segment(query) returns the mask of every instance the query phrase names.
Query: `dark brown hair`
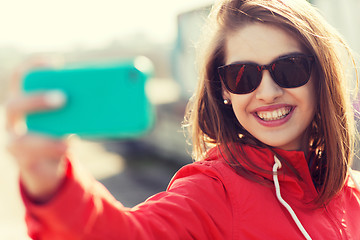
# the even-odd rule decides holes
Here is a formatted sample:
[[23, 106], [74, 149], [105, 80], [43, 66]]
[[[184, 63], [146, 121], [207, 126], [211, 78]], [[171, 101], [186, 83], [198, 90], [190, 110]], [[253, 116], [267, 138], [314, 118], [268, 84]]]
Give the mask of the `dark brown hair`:
[[[347, 170], [352, 158], [354, 132], [354, 121], [350, 102], [345, 91], [346, 81], [343, 65], [340, 58], [339, 48], [345, 51], [352, 61], [351, 52], [341, 37], [306, 0], [223, 0], [214, 5], [209, 16], [208, 28], [200, 44], [202, 52], [199, 56], [199, 81], [197, 90], [189, 103], [185, 121], [191, 132], [193, 147], [193, 156], [197, 161], [206, 157], [207, 150], [213, 146], [223, 146], [229, 163], [240, 175], [252, 179], [257, 179], [250, 171], [246, 171], [236, 160], [236, 154], [230, 150], [233, 143], [250, 144], [271, 149], [256, 139], [243, 128], [235, 116], [231, 107], [223, 104], [222, 87], [217, 71], [217, 67], [223, 65], [225, 60], [225, 41], [227, 36], [247, 24], [257, 22], [274, 25], [283, 29], [296, 36], [310, 54], [315, 56], [315, 65], [317, 100], [317, 109], [313, 120], [308, 129], [310, 133], [309, 146], [315, 152], [317, 167], [310, 170], [314, 180], [319, 183], [319, 197], [315, 200], [318, 206], [327, 202], [343, 187], [347, 174]], [[249, 158], [244, 164], [258, 170], [264, 170], [259, 166], [254, 165]], [[285, 162], [286, 165], [293, 169], [290, 164]]]

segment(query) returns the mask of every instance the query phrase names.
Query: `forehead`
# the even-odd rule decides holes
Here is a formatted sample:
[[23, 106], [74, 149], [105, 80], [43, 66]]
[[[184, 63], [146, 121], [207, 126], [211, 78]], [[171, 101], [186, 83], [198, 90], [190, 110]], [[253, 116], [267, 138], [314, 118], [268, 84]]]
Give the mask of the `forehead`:
[[297, 40], [294, 34], [284, 29], [270, 24], [260, 23], [250, 23], [229, 34], [226, 39], [225, 54], [225, 64], [228, 64], [236, 62], [247, 61], [254, 62], [260, 64], [267, 64], [280, 56], [296, 52], [304, 52], [304, 48], [299, 40]]

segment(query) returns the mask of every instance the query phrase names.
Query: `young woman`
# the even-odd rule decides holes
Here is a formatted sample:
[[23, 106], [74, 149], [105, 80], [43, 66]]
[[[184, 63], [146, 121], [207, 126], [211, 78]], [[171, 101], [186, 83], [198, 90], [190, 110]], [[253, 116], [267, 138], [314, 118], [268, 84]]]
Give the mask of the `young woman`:
[[61, 102], [43, 95], [16, 97], [8, 107], [8, 130], [14, 137], [10, 150], [19, 162], [22, 194], [27, 211], [26, 218], [30, 235], [34, 239], [360, 239], [360, 192], [357, 181], [349, 177], [353, 149], [354, 129], [353, 115], [346, 92], [342, 61], [339, 56], [339, 46], [346, 50], [346, 45], [336, 33], [305, 0], [221, 0], [214, 6], [209, 18], [209, 31], [205, 36], [206, 42], [200, 60], [199, 86], [189, 105], [187, 120], [193, 136], [194, 156], [197, 161], [183, 168], [174, 176], [167, 190], [150, 198], [145, 202], [131, 209], [125, 208], [110, 195], [100, 184], [80, 170], [79, 166], [66, 155], [66, 145], [61, 142], [27, 134], [20, 135], [16, 130], [19, 116], [33, 110], [59, 106]]

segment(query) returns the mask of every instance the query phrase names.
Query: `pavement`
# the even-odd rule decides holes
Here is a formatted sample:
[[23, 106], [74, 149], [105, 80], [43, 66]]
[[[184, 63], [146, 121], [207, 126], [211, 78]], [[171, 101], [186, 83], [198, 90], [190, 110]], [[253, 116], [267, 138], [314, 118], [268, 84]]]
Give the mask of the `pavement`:
[[[72, 146], [74, 155], [97, 179], [105, 185], [114, 196], [126, 206], [131, 207], [143, 201], [155, 193], [165, 190], [173, 174], [183, 165], [188, 162], [183, 160], [175, 161], [170, 161], [164, 157], [138, 145], [132, 145], [125, 142], [116, 142], [117, 147], [116, 151], [109, 150], [103, 143], [91, 142], [75, 138], [72, 142]], [[19, 193], [17, 168], [14, 159], [5, 151], [5, 130], [3, 129], [4, 123], [4, 109], [0, 105], [0, 129], [4, 132], [0, 136], [0, 169], [4, 170], [0, 177], [0, 240], [29, 240], [26, 233], [26, 227], [24, 221], [24, 215], [25, 211]]]

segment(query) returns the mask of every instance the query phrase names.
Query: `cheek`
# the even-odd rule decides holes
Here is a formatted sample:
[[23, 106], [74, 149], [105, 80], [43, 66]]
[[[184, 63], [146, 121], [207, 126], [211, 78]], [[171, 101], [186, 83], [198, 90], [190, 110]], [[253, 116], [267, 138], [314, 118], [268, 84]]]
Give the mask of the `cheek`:
[[251, 102], [252, 96], [252, 94], [248, 94], [240, 95], [231, 94], [230, 97], [230, 99], [232, 103], [232, 107], [235, 114], [237, 118], [241, 125], [243, 125], [243, 121], [248, 117], [249, 111], [249, 107]]
[[317, 94], [314, 87], [313, 81], [309, 81], [306, 85], [299, 88], [291, 89], [289, 91], [290, 95], [293, 97], [294, 101], [302, 115], [304, 121], [311, 121], [313, 118], [317, 109], [317, 101], [316, 94]]

